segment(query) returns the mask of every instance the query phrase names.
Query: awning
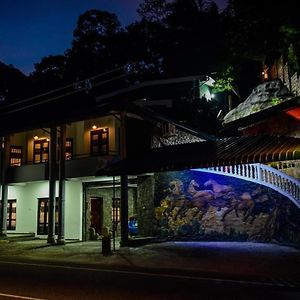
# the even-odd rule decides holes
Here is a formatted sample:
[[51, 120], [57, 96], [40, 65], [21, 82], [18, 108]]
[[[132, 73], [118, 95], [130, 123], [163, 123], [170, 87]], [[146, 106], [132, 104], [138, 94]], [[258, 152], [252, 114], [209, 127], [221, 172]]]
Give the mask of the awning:
[[251, 163], [266, 163], [278, 161], [291, 160], [300, 159], [300, 139], [291, 137], [259, 136], [250, 136], [246, 137], [233, 137], [212, 141], [194, 143], [154, 149], [143, 155], [126, 159], [118, 162], [106, 169], [98, 170], [97, 176], [106, 175], [120, 175], [125, 174], [130, 175], [151, 172], [158, 172], [189, 169], [194, 168], [204, 168], [214, 166], [224, 166]]

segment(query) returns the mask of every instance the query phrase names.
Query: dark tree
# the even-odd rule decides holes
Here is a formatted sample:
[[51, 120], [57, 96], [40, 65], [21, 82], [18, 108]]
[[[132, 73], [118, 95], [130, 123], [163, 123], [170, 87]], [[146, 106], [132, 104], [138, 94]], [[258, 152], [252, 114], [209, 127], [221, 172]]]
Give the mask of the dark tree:
[[74, 30], [72, 48], [66, 52], [67, 58], [67, 64], [68, 76], [74, 79], [78, 78], [81, 79], [95, 75], [113, 68], [119, 65], [120, 60], [117, 54], [121, 52], [121, 48], [120, 44], [123, 40], [123, 32], [119, 21], [116, 15], [105, 11], [93, 10], [89, 10], [80, 16], [78, 20], [76, 29]]
[[49, 56], [42, 58], [40, 62], [35, 64], [35, 68], [30, 77], [34, 85], [35, 90], [35, 94], [41, 93], [47, 91], [60, 87], [67, 83], [65, 78], [66, 66], [66, 57], [62, 55], [58, 55], [54, 56], [50, 54]]
[[18, 101], [25, 98], [30, 94], [30, 87], [31, 89], [30, 83], [28, 79], [22, 72], [15, 68], [11, 65], [6, 65], [0, 61], [0, 104], [3, 105]]

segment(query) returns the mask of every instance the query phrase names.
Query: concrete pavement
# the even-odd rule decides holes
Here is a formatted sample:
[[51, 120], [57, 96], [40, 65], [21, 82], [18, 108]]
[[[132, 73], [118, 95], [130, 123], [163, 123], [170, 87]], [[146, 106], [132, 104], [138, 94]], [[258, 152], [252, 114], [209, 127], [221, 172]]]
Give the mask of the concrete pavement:
[[300, 287], [300, 249], [274, 244], [269, 244], [242, 242], [171, 242], [153, 243], [138, 247], [119, 247], [119, 243], [116, 243], [116, 251], [112, 251], [112, 255], [106, 256], [102, 255], [101, 241], [75, 242], [70, 241], [63, 245], [48, 245], [45, 240], [15, 241], [11, 242], [3, 240], [0, 243], [0, 261], [22, 261], [44, 263], [92, 266], [98, 268], [137, 270], [170, 274], [178, 274], [186, 276], [199, 276], [213, 278], [223, 278], [236, 280], [261, 281]]

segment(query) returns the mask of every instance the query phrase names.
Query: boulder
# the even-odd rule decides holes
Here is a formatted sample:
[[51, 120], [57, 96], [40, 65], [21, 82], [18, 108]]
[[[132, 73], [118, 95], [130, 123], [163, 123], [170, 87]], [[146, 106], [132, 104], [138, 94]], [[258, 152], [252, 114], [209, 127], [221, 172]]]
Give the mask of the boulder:
[[293, 97], [289, 92], [287, 88], [280, 79], [276, 79], [278, 80], [268, 81], [263, 83], [254, 88], [252, 92], [245, 101], [238, 105], [237, 107], [226, 114], [223, 120], [223, 124], [227, 124], [234, 121], [245, 117], [263, 110], [268, 108], [279, 104], [284, 101], [288, 100]]

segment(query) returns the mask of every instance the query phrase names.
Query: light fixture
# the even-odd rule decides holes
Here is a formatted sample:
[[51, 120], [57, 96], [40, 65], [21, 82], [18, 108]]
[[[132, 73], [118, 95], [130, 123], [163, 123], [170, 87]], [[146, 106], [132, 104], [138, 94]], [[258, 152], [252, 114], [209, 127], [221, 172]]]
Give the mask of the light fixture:
[[94, 125], [92, 127], [93, 130], [97, 129], [97, 127], [98, 126]]
[[34, 140], [37, 140], [38, 138], [38, 136], [34, 136]]

